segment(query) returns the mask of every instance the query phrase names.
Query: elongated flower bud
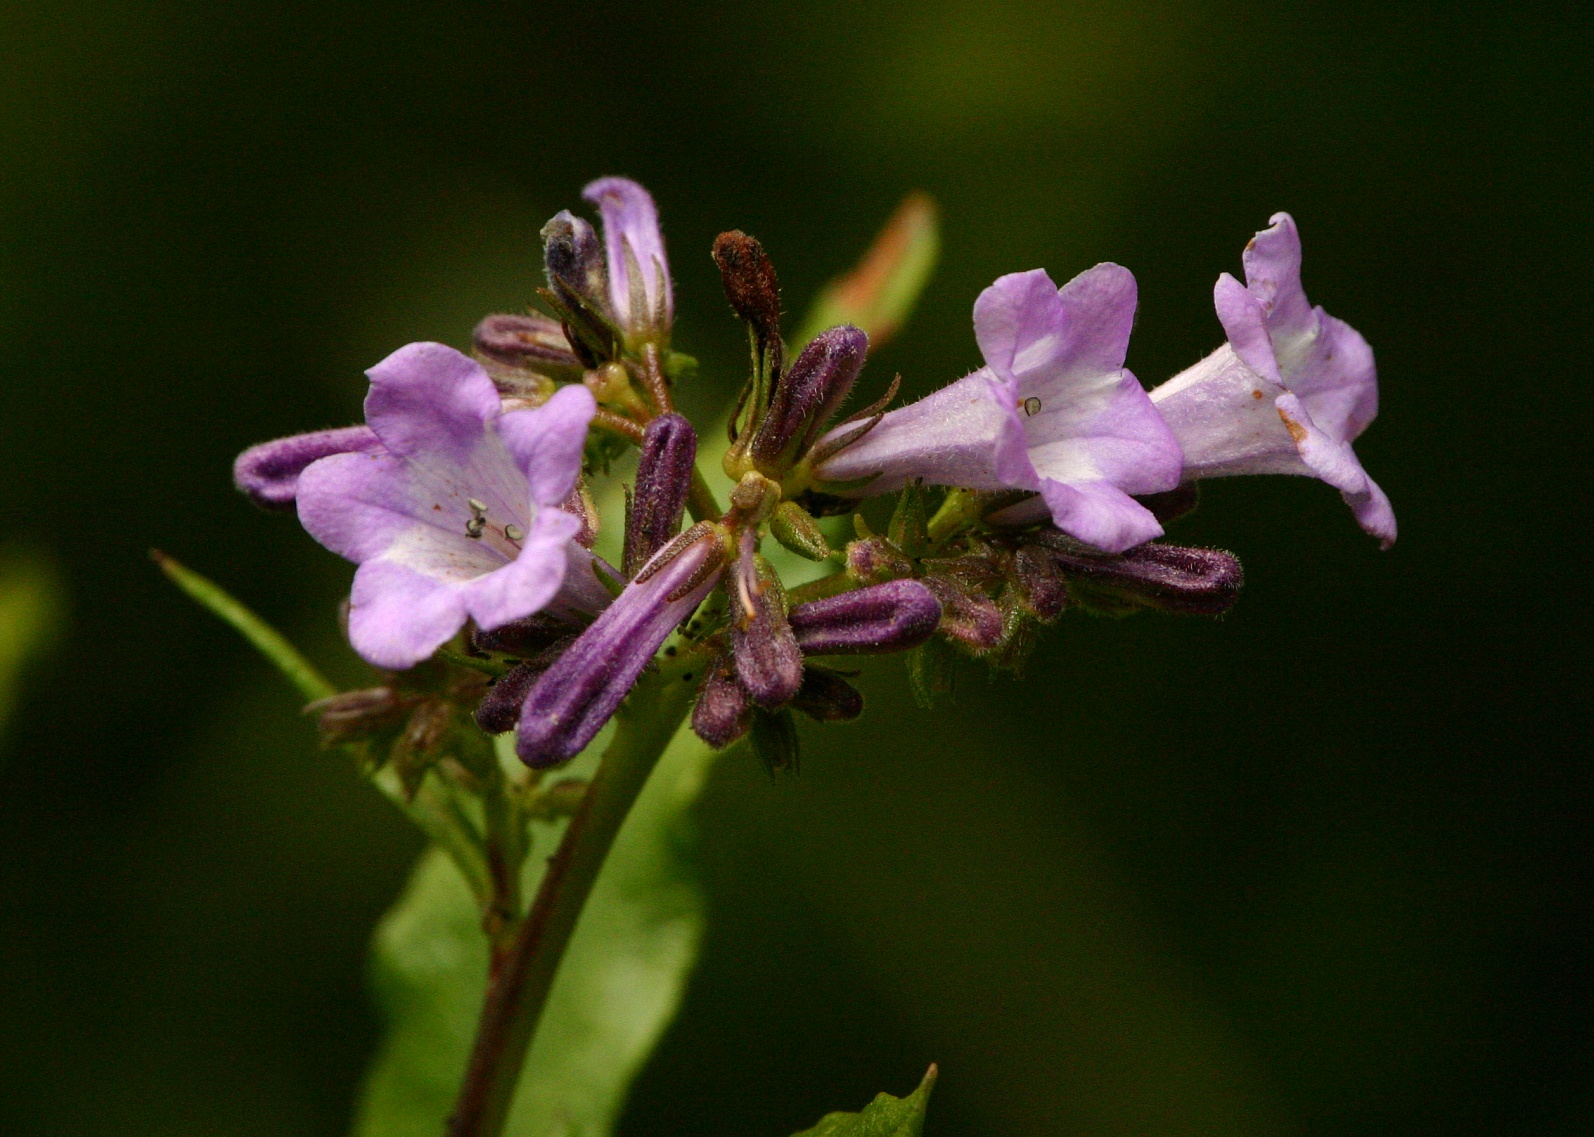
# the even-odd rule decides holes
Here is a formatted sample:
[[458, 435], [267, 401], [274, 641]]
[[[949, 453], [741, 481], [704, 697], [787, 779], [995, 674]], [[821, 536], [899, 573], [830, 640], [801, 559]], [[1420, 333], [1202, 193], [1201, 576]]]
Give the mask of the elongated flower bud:
[[579, 753], [608, 721], [669, 634], [691, 614], [717, 581], [725, 558], [722, 544], [712, 526], [700, 525], [658, 552], [605, 611], [534, 684], [523, 705], [517, 733], [517, 755], [530, 766], [542, 768], [566, 761]]
[[641, 447], [636, 485], [627, 516], [622, 570], [628, 578], [679, 532], [691, 484], [698, 442], [691, 424], [682, 415], [671, 413], [654, 419], [645, 430]]
[[1237, 558], [1227, 551], [1152, 543], [1144, 544], [1113, 558], [1084, 553], [1065, 537], [1044, 532], [1040, 536], [1064, 574], [1073, 582], [1073, 591], [1086, 593], [1081, 599], [1093, 599], [1090, 593], [1136, 607], [1151, 607], [1182, 614], [1219, 615], [1233, 606], [1243, 582], [1243, 570]]
[[695, 733], [713, 748], [722, 749], [744, 736], [751, 725], [751, 702], [735, 675], [733, 668], [727, 659], [712, 667], [705, 678], [692, 714], [692, 727]]
[[495, 652], [528, 660], [536, 657], [561, 640], [573, 636], [578, 629], [563, 620], [544, 612], [514, 621], [487, 632], [477, 627], [471, 632], [471, 647], [480, 652]]
[[759, 241], [743, 232], [734, 230], [719, 234], [713, 245], [712, 257], [720, 271], [726, 297], [737, 314], [751, 325], [761, 344], [780, 344], [780, 287], [773, 265]]
[[852, 721], [860, 716], [864, 707], [863, 696], [841, 675], [831, 670], [811, 665], [805, 670], [801, 687], [791, 703], [791, 707], [820, 722], [835, 722]]
[[235, 486], [259, 506], [276, 511], [288, 511], [295, 507], [299, 477], [308, 466], [319, 459], [342, 453], [382, 450], [382, 445], [371, 428], [362, 425], [300, 434], [256, 445], [240, 454], [233, 465]]
[[880, 654], [910, 649], [926, 641], [935, 632], [941, 617], [941, 604], [923, 583], [913, 580], [897, 580], [855, 590], [796, 606], [788, 617], [798, 644], [809, 655], [844, 654]]
[[506, 365], [534, 369], [560, 369], [579, 368], [581, 363], [571, 348], [559, 322], [538, 313], [524, 314], [496, 314], [485, 317], [474, 330], [472, 339], [475, 350], [487, 358]]
[[547, 668], [546, 664], [523, 663], [513, 668], [489, 687], [474, 713], [475, 722], [485, 733], [497, 735], [512, 730], [518, 721], [524, 700], [531, 687]]
[[775, 708], [789, 701], [797, 692], [803, 678], [803, 658], [787, 619], [783, 590], [777, 573], [756, 554], [753, 532], [745, 530], [736, 575], [736, 589], [731, 601], [730, 634], [737, 675], [753, 701], [765, 708]]
[[755, 434], [750, 450], [756, 465], [769, 476], [778, 478], [790, 464], [798, 460], [849, 394], [865, 362], [868, 346], [867, 336], [857, 327], [845, 325], [825, 330], [808, 344], [777, 383], [768, 409]]

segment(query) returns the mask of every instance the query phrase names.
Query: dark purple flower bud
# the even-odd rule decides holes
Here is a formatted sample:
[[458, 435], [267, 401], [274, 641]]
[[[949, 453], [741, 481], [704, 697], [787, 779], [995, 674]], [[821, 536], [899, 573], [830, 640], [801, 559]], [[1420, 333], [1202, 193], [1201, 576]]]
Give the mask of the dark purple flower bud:
[[635, 489], [627, 513], [622, 571], [629, 578], [679, 532], [693, 476], [697, 443], [695, 432], [687, 419], [675, 412], [657, 417], [649, 423], [643, 434]]
[[730, 636], [738, 678], [754, 702], [770, 710], [789, 701], [797, 692], [803, 678], [803, 658], [786, 617], [784, 593], [777, 573], [755, 553], [756, 537], [751, 529], [744, 530], [731, 603]]
[[715, 527], [700, 523], [656, 554], [603, 613], [534, 684], [523, 706], [517, 733], [517, 753], [526, 764], [540, 769], [576, 757], [613, 714], [671, 632], [689, 616], [717, 582], [725, 561], [724, 547]]
[[799, 647], [808, 655], [845, 654], [878, 654], [910, 649], [926, 641], [935, 632], [941, 617], [941, 604], [923, 583], [913, 580], [898, 580], [862, 588], [796, 606], [788, 617]]
[[582, 365], [571, 348], [559, 322], [539, 313], [524, 314], [492, 314], [483, 319], [473, 331], [473, 346], [482, 356], [506, 365], [537, 370], [547, 368], [577, 368]]
[[319, 459], [342, 453], [381, 450], [383, 445], [369, 426], [361, 425], [296, 435], [253, 446], [239, 455], [234, 464], [235, 486], [263, 508], [281, 511], [292, 510], [295, 505], [299, 478], [305, 468]]
[[1058, 540], [1046, 538], [1060, 569], [1070, 578], [1073, 590], [1088, 601], [1094, 593], [1139, 607], [1151, 607], [1182, 614], [1219, 615], [1233, 606], [1243, 583], [1243, 571], [1237, 558], [1227, 551], [1152, 543], [1143, 544], [1113, 558], [1056, 547], [1069, 544], [1066, 537]]
[[810, 666], [805, 669], [802, 685], [791, 704], [793, 708], [820, 722], [835, 722], [852, 721], [861, 715], [864, 705], [863, 696], [841, 675], [831, 670], [815, 666]]
[[750, 727], [752, 705], [728, 661], [723, 660], [711, 668], [702, 685], [691, 719], [693, 730], [701, 739], [716, 749], [722, 749], [745, 735]]
[[779, 283], [773, 266], [759, 241], [737, 229], [719, 234], [713, 245], [712, 257], [720, 271], [725, 294], [735, 312], [753, 327], [761, 345], [770, 344], [778, 351], [781, 313]]
[[1066, 580], [1055, 558], [1048, 550], [1032, 545], [1023, 545], [1014, 554], [1012, 570], [1013, 580], [1024, 606], [1039, 619], [1050, 621], [1062, 612], [1069, 601]]
[[824, 330], [807, 345], [777, 384], [767, 411], [757, 429], [750, 447], [753, 460], [760, 469], [776, 478], [801, 457], [850, 392], [864, 364], [869, 342], [865, 333], [849, 324]]
[[1136, 496], [1135, 500], [1152, 512], [1157, 521], [1165, 526], [1175, 520], [1190, 513], [1196, 508], [1199, 498], [1199, 482], [1191, 481], [1163, 493]]
[[588, 306], [601, 308], [605, 303], [608, 284], [604, 247], [596, 232], [589, 223], [567, 211], [560, 211], [543, 228], [545, 270], [550, 288], [562, 303], [575, 310]]
[[1005, 628], [1002, 611], [996, 602], [952, 577], [931, 575], [921, 581], [941, 603], [940, 632], [976, 654], [987, 652], [1003, 643]]
[[544, 612], [513, 621], [490, 631], [474, 628], [471, 634], [471, 646], [477, 651], [499, 653], [527, 660], [535, 658], [561, 640], [572, 637], [577, 630], [563, 620]]
[[913, 565], [893, 546], [882, 537], [867, 537], [847, 544], [846, 555], [848, 576], [866, 585], [912, 576]]
[[518, 721], [525, 698], [531, 687], [547, 668], [546, 664], [523, 663], [513, 668], [490, 686], [474, 713], [475, 722], [486, 733], [496, 735], [512, 730]]

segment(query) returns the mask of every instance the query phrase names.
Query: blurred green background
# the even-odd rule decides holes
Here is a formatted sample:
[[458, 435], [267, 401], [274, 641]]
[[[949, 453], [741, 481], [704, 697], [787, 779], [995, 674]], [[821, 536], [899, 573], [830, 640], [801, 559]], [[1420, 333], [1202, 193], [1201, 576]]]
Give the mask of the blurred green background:
[[597, 174], [634, 175], [658, 196], [677, 277], [678, 344], [704, 361], [689, 409], [708, 415], [733, 393], [745, 351], [706, 251], [720, 229], [753, 231], [775, 256], [794, 312], [854, 257], [905, 190], [928, 189], [944, 206], [945, 259], [910, 327], [865, 372], [872, 391], [899, 369], [918, 395], [977, 364], [969, 306], [996, 274], [1044, 264], [1059, 281], [1102, 259], [1132, 267], [1142, 295], [1130, 366], [1150, 386], [1221, 343], [1210, 287], [1274, 210], [1292, 210], [1304, 234], [1308, 294], [1367, 335], [1379, 355], [1384, 410], [1357, 449], [1398, 509], [1402, 542], [1380, 555], [1329, 488], [1297, 478], [1216, 482], [1174, 537], [1236, 549], [1251, 583], [1226, 621], [1065, 619], [1018, 684], [965, 670], [958, 704], [928, 715], [911, 705], [895, 660], [865, 678], [872, 709], [856, 729], [809, 729], [801, 776], [771, 780], [744, 751], [721, 762], [701, 811], [712, 925], [685, 1007], [633, 1094], [624, 1134], [783, 1135], [942, 1065], [931, 1134], [1566, 1134], [1594, 1132], [1594, 953], [1588, 937], [1594, 795], [1586, 738], [1589, 171], [1588, 15], [1572, 4], [775, 2], [708, 4], [25, 2], [0, 11], [0, 532], [11, 563], [59, 568], [58, 634], [23, 676], [0, 767], [0, 1134], [340, 1135], [377, 1027], [361, 983], [366, 938], [418, 852], [418, 838], [337, 757], [319, 752], [287, 689], [232, 634], [177, 594], [144, 558], [155, 544], [227, 584], [348, 679], [359, 676], [332, 627], [349, 568], [230, 489], [229, 460], [252, 441], [357, 419], [365, 366], [415, 338], [463, 344], [480, 314], [517, 307], [538, 283], [537, 228]]

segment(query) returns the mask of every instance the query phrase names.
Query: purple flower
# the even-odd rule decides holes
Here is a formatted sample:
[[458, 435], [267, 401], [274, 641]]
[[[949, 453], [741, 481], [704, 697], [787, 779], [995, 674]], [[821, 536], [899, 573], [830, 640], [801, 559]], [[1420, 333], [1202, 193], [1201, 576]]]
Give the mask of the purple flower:
[[1362, 528], [1388, 548], [1396, 538], [1396, 521], [1387, 496], [1363, 469], [1350, 444], [1377, 415], [1376, 369], [1371, 348], [1353, 328], [1308, 303], [1300, 281], [1301, 247], [1295, 224], [1287, 213], [1277, 213], [1247, 246], [1243, 256], [1247, 285], [1224, 273], [1215, 285], [1215, 305], [1229, 341], [1206, 358], [1154, 390], [1150, 397], [1176, 436], [1185, 455], [1184, 479], [1268, 473], [1313, 475], [1340, 490]]
[[583, 191], [583, 198], [598, 207], [602, 217], [610, 304], [616, 322], [629, 338], [648, 339], [667, 331], [673, 320], [673, 295], [665, 249], [654, 202], [646, 190], [632, 180], [608, 176], [590, 183]]
[[1123, 366], [1136, 305], [1134, 276], [1118, 265], [1101, 263], [1057, 289], [1043, 269], [1003, 276], [981, 294], [974, 307], [975, 333], [987, 366], [923, 400], [887, 414], [868, 435], [818, 464], [814, 476], [822, 482], [845, 483], [873, 477], [860, 492], [887, 493], [913, 479], [980, 490], [1023, 489], [1040, 495], [998, 514], [999, 521], [1021, 522], [1049, 516], [1060, 529], [1100, 549], [1116, 553], [1162, 534], [1156, 518], [1129, 495], [1166, 491], [1178, 484], [1181, 460], [1178, 444], [1134, 376]]
[[256, 445], [244, 451], [234, 462], [234, 479], [236, 487], [263, 508], [285, 511], [294, 509], [300, 476], [311, 463], [334, 454], [381, 449], [381, 442], [368, 426], [353, 426], [296, 435]]
[[530, 766], [541, 768], [563, 762], [579, 754], [614, 713], [670, 633], [689, 617], [718, 581], [727, 555], [715, 528], [699, 524], [657, 553], [617, 598], [532, 686], [522, 707], [517, 734], [517, 755]]
[[382, 446], [321, 458], [302, 471], [297, 494], [299, 518], [314, 539], [359, 565], [353, 585], [348, 633], [357, 653], [376, 666], [402, 670], [426, 659], [469, 619], [490, 630], [540, 610], [593, 613], [608, 597], [594, 576], [590, 553], [572, 541], [582, 527], [578, 519], [558, 508], [574, 488], [595, 403], [585, 387], [567, 386], [542, 407], [505, 413], [492, 381], [477, 363], [441, 343], [417, 343], [401, 348], [368, 372], [372, 386], [365, 402], [366, 421]]

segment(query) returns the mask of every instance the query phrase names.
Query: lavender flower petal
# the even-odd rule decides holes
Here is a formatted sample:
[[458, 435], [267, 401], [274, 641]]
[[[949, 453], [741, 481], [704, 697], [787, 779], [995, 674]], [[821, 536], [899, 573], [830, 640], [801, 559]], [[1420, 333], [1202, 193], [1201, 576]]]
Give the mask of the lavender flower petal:
[[361, 425], [296, 435], [256, 445], [242, 452], [234, 462], [234, 479], [236, 487], [261, 507], [277, 511], [288, 511], [294, 508], [300, 475], [311, 463], [334, 454], [379, 450], [382, 443], [368, 426]]
[[621, 177], [606, 177], [590, 183], [583, 191], [583, 198], [599, 207], [602, 218], [607, 258], [610, 305], [619, 325], [630, 333], [642, 333], [669, 326], [673, 320], [673, 295], [665, 249], [654, 202], [648, 192], [635, 182]]
[[724, 551], [711, 531], [681, 550], [664, 549], [531, 688], [523, 707], [517, 734], [517, 753], [526, 764], [539, 768], [557, 764], [578, 755], [611, 717], [673, 629], [683, 622], [716, 584]]
[[899, 580], [873, 585], [794, 607], [789, 614], [790, 624], [799, 646], [808, 655], [845, 654], [877, 654], [912, 649], [933, 636], [941, 617], [941, 604], [929, 589], [917, 580]]

